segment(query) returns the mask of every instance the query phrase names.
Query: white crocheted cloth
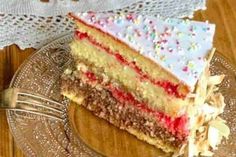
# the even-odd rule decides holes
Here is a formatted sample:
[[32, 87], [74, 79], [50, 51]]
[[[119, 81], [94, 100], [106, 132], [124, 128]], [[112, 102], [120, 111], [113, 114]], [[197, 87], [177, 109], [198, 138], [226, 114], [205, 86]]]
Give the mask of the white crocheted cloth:
[[144, 14], [159, 15], [166, 17], [178, 17], [178, 18], [187, 16], [191, 17], [194, 11], [200, 9], [205, 9], [205, 0], [80, 0], [76, 1], [68, 0], [51, 0], [46, 3], [39, 0], [0, 0], [0, 49], [11, 44], [17, 44], [22, 49], [29, 48], [27, 47], [39, 48], [47, 43], [73, 31], [74, 27], [73, 22], [65, 15], [69, 12], [82, 12], [86, 11], [107, 12], [132, 12]]

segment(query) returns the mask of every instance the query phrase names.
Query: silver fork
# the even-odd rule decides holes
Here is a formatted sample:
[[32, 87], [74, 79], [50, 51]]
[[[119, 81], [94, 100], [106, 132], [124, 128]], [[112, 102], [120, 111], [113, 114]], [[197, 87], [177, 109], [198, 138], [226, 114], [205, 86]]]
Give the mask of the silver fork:
[[63, 120], [63, 113], [64, 105], [58, 102], [44, 96], [37, 94], [31, 94], [33, 93], [26, 90], [17, 88], [9, 88], [0, 93], [0, 110], [2, 109], [7, 110], [11, 110], [25, 112], [43, 116], [61, 121]]

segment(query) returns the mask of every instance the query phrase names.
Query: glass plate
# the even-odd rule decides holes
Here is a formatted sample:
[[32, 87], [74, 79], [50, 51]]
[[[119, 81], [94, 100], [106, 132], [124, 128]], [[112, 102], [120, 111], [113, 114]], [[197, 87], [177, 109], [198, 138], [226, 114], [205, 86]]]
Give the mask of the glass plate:
[[[36, 52], [24, 62], [15, 74], [14, 78], [12, 80], [10, 87], [15, 87], [27, 89], [47, 96], [65, 104], [64, 115], [64, 121], [60, 122], [36, 115], [17, 111], [8, 111], [7, 114], [9, 126], [12, 133], [18, 146], [22, 149], [26, 156], [34, 157], [35, 156], [55, 156], [59, 157], [62, 156], [91, 157], [97, 157], [101, 156], [83, 143], [77, 136], [73, 135], [71, 128], [70, 130], [67, 114], [67, 103], [60, 94], [60, 76], [64, 68], [71, 65], [72, 61], [69, 51], [70, 51], [68, 44], [72, 39], [72, 35], [67, 35], [50, 43]], [[231, 130], [231, 134], [228, 141], [224, 141], [220, 146], [215, 155], [217, 157], [227, 156], [230, 157], [236, 156], [236, 80], [236, 69], [230, 64], [220, 55], [216, 53], [211, 63], [211, 70], [212, 74], [225, 74], [226, 77], [220, 86], [220, 90], [225, 97], [226, 105], [227, 103], [226, 109], [222, 117], [227, 120]]]

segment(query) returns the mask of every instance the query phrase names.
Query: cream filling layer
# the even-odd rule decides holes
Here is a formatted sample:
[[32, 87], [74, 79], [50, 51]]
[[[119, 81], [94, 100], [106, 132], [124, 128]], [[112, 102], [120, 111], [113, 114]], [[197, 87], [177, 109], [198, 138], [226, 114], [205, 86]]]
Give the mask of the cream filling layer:
[[189, 104], [189, 99], [184, 99], [186, 100], [176, 98], [167, 94], [160, 88], [152, 84], [148, 81], [140, 81], [137, 76], [135, 72], [130, 68], [126, 66], [121, 65], [114, 57], [112, 57], [103, 50], [98, 48], [91, 44], [88, 40], [85, 39], [80, 41], [74, 42], [71, 44], [72, 54], [75, 58], [85, 59], [94, 64], [94, 66], [100, 68], [104, 69], [104, 73], [109, 77], [120, 82], [130, 90], [130, 92], [135, 91], [135, 93], [139, 93], [143, 99], [148, 100], [148, 104], [152, 107], [166, 112], [170, 115], [176, 116], [180, 113], [183, 113], [184, 111], [181, 112], [185, 106]]
[[155, 63], [151, 60], [140, 54], [134, 50], [117, 39], [103, 32], [98, 29], [88, 25], [78, 20], [77, 19], [76, 23], [80, 32], [86, 32], [88, 35], [93, 37], [97, 42], [106, 44], [112, 51], [116, 51], [118, 52], [127, 59], [131, 61], [135, 61], [136, 63], [142, 70], [151, 75], [152, 78], [156, 78], [165, 79], [167, 78], [172, 82], [176, 84], [180, 84], [179, 89], [182, 93], [186, 95], [190, 92], [190, 90], [187, 86], [187, 85], [182, 82], [173, 75]]

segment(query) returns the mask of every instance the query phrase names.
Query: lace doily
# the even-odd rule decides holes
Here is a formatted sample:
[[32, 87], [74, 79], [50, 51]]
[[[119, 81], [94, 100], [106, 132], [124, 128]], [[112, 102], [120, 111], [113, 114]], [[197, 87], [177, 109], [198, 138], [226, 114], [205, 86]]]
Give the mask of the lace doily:
[[144, 14], [159, 15], [166, 17], [177, 17], [179, 18], [188, 16], [191, 17], [194, 11], [200, 9], [205, 9], [205, 0], [80, 0], [76, 1], [68, 0], [51, 0], [48, 2], [42, 2], [39, 0], [21, 0], [20, 2], [17, 0], [0, 0], [0, 49], [11, 44], [17, 44], [22, 49], [29, 48], [27, 47], [39, 48], [47, 43], [73, 31], [73, 22], [65, 15], [69, 12], [81, 12], [90, 10], [98, 12], [132, 12]]

